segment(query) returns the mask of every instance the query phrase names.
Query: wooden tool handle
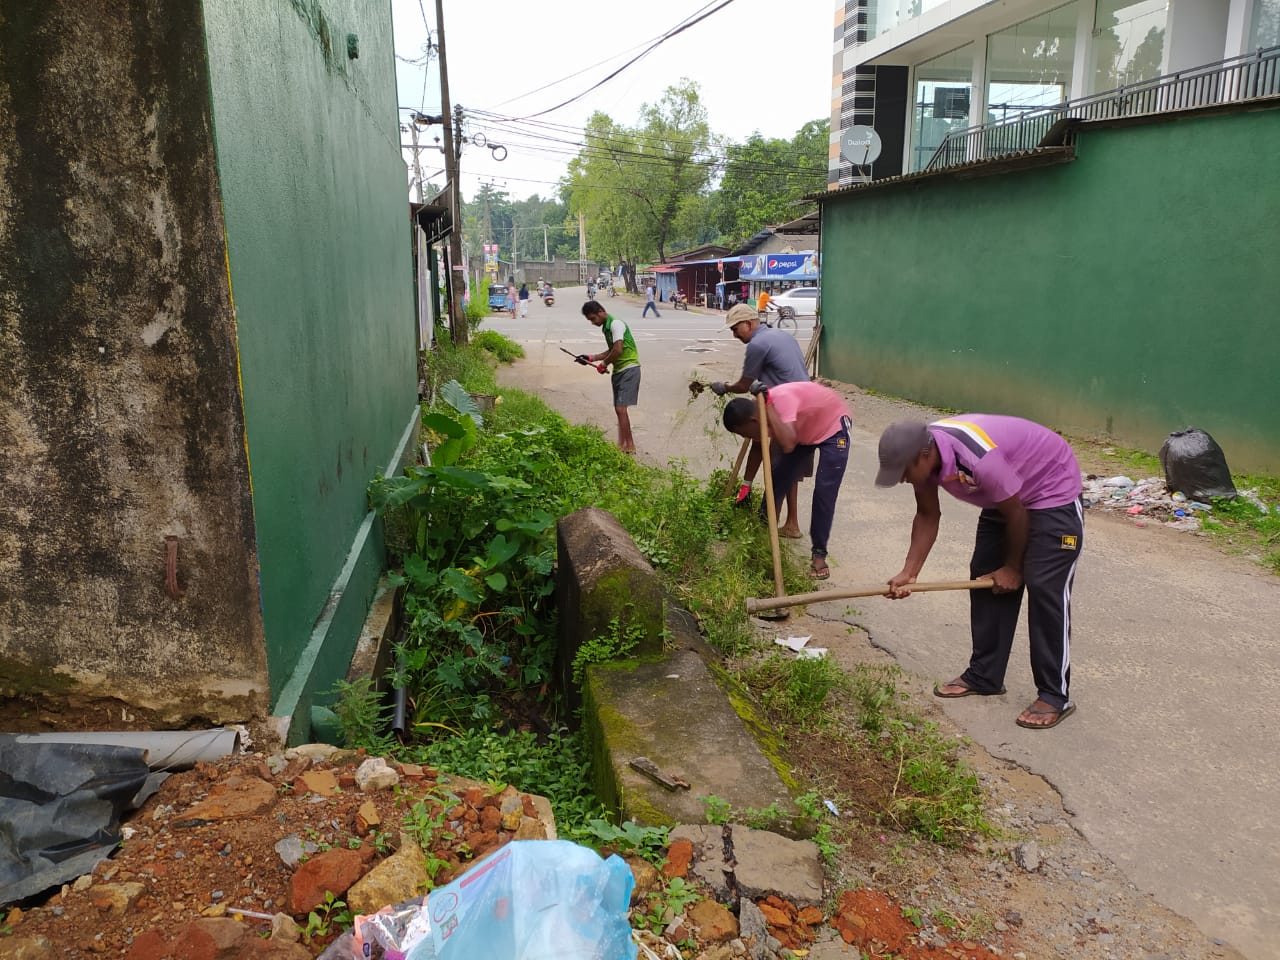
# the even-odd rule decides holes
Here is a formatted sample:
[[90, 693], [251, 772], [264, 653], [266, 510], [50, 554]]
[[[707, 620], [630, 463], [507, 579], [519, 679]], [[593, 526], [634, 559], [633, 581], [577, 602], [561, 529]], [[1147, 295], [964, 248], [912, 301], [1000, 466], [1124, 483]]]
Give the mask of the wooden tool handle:
[[[772, 467], [767, 415], [767, 402], [765, 394], [761, 392], [756, 395], [762, 450], [762, 466], [764, 478], [766, 509], [769, 530], [776, 595], [781, 598], [785, 592], [778, 531], [777, 507], [772, 480]], [[766, 609], [779, 609], [788, 605], [779, 603]]]
[[[750, 597], [745, 601], [748, 614], [786, 607], [826, 601], [881, 596], [885, 596], [888, 591], [888, 582], [873, 586], [826, 590], [794, 595], [760, 599]], [[972, 580], [917, 583], [908, 586], [912, 593], [986, 589], [994, 587], [994, 581], [989, 578]]]

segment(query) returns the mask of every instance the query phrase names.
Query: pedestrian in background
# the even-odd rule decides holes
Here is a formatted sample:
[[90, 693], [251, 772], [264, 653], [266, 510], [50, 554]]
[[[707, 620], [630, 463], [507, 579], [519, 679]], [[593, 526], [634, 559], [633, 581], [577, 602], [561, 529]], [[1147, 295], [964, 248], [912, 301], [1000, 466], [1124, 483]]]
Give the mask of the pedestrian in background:
[[878, 487], [911, 483], [917, 506], [903, 570], [888, 581], [888, 596], [897, 599], [909, 596], [937, 536], [940, 521], [939, 486], [958, 499], [981, 508], [969, 576], [995, 580], [992, 590], [969, 590], [972, 652], [968, 669], [953, 681], [934, 687], [935, 697], [948, 698], [1001, 695], [1025, 587], [1027, 593], [1031, 668], [1039, 697], [1017, 717], [1016, 724], [1032, 729], [1051, 729], [1076, 709], [1069, 697], [1070, 667], [1070, 603], [1075, 570], [1083, 544], [1082, 480], [1079, 467], [1070, 445], [1054, 431], [1028, 420], [1005, 416], [970, 414], [933, 422], [899, 421], [884, 429], [879, 442]]
[[655, 300], [656, 290], [655, 285], [651, 282], [646, 284], [645, 291], [646, 302], [642, 314], [642, 319], [647, 315], [649, 310], [653, 310], [655, 317], [661, 317], [657, 309]]
[[519, 291], [519, 314], [521, 318], [527, 317], [528, 308], [528, 304], [530, 297], [530, 292], [526, 282], [522, 282]]

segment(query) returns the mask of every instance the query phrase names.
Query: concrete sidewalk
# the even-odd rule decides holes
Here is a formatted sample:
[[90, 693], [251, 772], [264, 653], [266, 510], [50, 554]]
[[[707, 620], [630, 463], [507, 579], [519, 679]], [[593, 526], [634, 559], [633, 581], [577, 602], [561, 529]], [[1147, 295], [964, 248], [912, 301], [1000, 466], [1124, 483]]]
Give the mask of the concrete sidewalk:
[[[1054, 784], [1083, 834], [1142, 889], [1255, 960], [1276, 957], [1280, 930], [1280, 819], [1272, 815], [1280, 782], [1280, 738], [1274, 733], [1280, 692], [1280, 582], [1246, 560], [1226, 557], [1200, 539], [1091, 513], [1074, 592], [1073, 697], [1080, 709], [1056, 730], [1030, 732], [1013, 724], [1017, 713], [1035, 698], [1026, 652], [1025, 620], [1010, 663], [1006, 696], [939, 701], [948, 716], [990, 753], [1020, 763]], [[737, 379], [743, 349], [724, 329], [722, 316], [664, 310], [660, 320], [640, 320], [638, 307], [617, 299], [606, 305], [633, 325], [644, 371], [639, 405], [632, 417], [641, 457], [658, 464], [682, 458], [696, 474], [731, 464], [738, 442], [719, 427], [710, 395], [691, 402], [686, 383], [695, 369], [703, 379]], [[883, 581], [900, 569], [914, 506], [908, 487], [881, 491], [873, 486], [876, 441], [881, 426], [902, 415], [932, 416], [930, 411], [844, 388], [854, 410], [853, 449], [831, 541], [832, 587]], [[529, 356], [499, 376], [503, 384], [535, 391], [572, 421], [598, 424], [611, 438], [615, 432], [607, 379], [567, 361], [557, 346], [604, 344], [567, 294], [562, 304], [524, 320], [497, 319], [487, 324], [521, 341]], [[859, 600], [856, 621], [908, 671], [945, 681], [962, 671], [969, 653], [966, 597], [937, 593], [901, 601]], [[965, 578], [977, 511], [944, 497], [942, 531], [921, 579]], [[816, 615], [840, 618], [849, 605], [836, 602], [812, 608]], [[802, 527], [808, 521], [807, 485], [802, 485]]]

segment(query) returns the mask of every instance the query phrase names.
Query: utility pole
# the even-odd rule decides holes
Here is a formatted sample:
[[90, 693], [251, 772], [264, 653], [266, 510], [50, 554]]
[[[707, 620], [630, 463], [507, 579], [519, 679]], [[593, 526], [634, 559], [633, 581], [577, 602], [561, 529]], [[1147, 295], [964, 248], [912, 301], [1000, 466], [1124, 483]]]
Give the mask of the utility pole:
[[513, 277], [518, 277], [518, 227], [513, 220], [512, 229], [512, 273]]
[[581, 279], [586, 280], [586, 262], [587, 251], [585, 225], [585, 213], [579, 212], [578, 216], [579, 238], [579, 267]]
[[544, 224], [543, 226], [544, 232], [544, 261], [549, 262], [548, 246], [547, 239], [549, 226]]
[[452, 226], [449, 241], [449, 258], [450, 264], [448, 288], [450, 292], [449, 316], [452, 341], [456, 345], [465, 344], [468, 338], [464, 312], [463, 297], [467, 282], [466, 265], [462, 260], [461, 246], [460, 183], [459, 179], [461, 108], [456, 109], [459, 137], [456, 146], [450, 116], [453, 111], [449, 93], [443, 10], [443, 0], [436, 0], [437, 30], [437, 43], [441, 81], [441, 109], [446, 169], [450, 190], [449, 202]]
[[413, 167], [416, 185], [417, 202], [420, 204], [424, 203], [423, 179], [419, 158], [420, 147], [418, 140], [418, 121], [416, 113], [410, 120], [409, 126], [412, 138]]

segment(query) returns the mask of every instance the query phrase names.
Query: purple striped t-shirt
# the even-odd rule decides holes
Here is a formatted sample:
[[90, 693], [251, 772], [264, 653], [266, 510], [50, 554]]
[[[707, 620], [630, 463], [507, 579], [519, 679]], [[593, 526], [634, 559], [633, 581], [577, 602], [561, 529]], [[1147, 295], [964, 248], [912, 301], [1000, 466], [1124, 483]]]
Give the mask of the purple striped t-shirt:
[[1072, 449], [1062, 437], [1042, 425], [1016, 417], [980, 414], [967, 414], [935, 421], [928, 427], [941, 455], [941, 469], [934, 481], [956, 498], [983, 508], [992, 508], [1016, 494], [1027, 509], [1043, 509], [1065, 505], [1080, 496], [1082, 488], [1081, 474]]

